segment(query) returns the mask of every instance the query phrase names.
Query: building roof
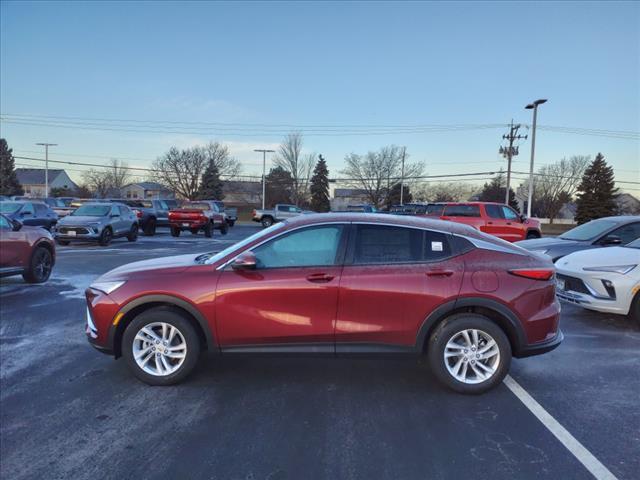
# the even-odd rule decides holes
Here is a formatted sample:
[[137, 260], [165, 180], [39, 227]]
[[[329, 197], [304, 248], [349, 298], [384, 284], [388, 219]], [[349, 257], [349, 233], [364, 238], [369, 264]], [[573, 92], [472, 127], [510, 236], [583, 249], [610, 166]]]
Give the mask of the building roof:
[[123, 188], [126, 188], [132, 186], [137, 186], [145, 190], [163, 190], [167, 191], [171, 190], [167, 187], [157, 182], [144, 181], [142, 182], [138, 182], [129, 184], [124, 186]]
[[349, 197], [367, 195], [367, 191], [363, 189], [347, 188], [336, 188], [334, 191], [334, 197]]
[[[45, 169], [33, 168], [16, 168], [15, 170], [18, 181], [22, 185], [45, 185]], [[65, 171], [61, 169], [48, 169], [48, 177], [49, 183], [52, 183], [58, 176]]]

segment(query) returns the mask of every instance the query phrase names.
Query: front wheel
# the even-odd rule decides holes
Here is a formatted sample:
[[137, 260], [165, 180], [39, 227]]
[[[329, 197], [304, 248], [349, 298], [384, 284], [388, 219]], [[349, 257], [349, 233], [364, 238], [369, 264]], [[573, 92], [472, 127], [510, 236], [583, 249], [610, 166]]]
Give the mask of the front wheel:
[[136, 317], [127, 327], [124, 333], [122, 343], [122, 351], [129, 368], [136, 377], [149, 385], [158, 386], [172, 385], [180, 382], [186, 378], [196, 365], [200, 352], [200, 341], [194, 328], [189, 321], [183, 314], [173, 309], [165, 307], [158, 307], [146, 311]]
[[131, 228], [130, 232], [127, 236], [127, 240], [130, 242], [134, 242], [137, 240], [138, 236], [138, 228], [137, 224], [134, 224]]
[[108, 246], [111, 242], [113, 238], [113, 234], [111, 228], [107, 227], [102, 231], [102, 233], [99, 239], [99, 245], [102, 246]]
[[171, 236], [175, 237], [179, 237], [181, 232], [182, 231], [178, 228], [176, 227], [172, 227], [170, 228]]
[[235, 221], [231, 220], [228, 220], [227, 222], [229, 226], [229, 227], [233, 227], [235, 225]]
[[534, 239], [541, 238], [541, 235], [537, 232], [533, 231], [529, 231], [526, 235], [526, 239]]
[[203, 232], [204, 230], [205, 237], [210, 238], [213, 236], [213, 224], [210, 222], [203, 227]]
[[48, 279], [51, 273], [53, 265], [53, 258], [49, 249], [42, 246], [35, 249], [31, 257], [28, 268], [23, 275], [23, 279], [29, 283], [43, 283]]
[[464, 313], [451, 316], [440, 324], [430, 338], [427, 351], [430, 367], [440, 382], [455, 391], [467, 394], [475, 394], [484, 393], [502, 382], [509, 369], [512, 355], [509, 341], [500, 327], [484, 316], [470, 313]]
[[262, 226], [266, 228], [271, 226], [273, 223], [273, 218], [271, 217], [263, 217], [261, 221]]
[[229, 230], [229, 227], [227, 223], [225, 222], [224, 221], [220, 228], [221, 234], [223, 235], [227, 235]]
[[155, 235], [156, 231], [156, 227], [157, 223], [155, 218], [151, 218], [149, 219], [148, 219], [143, 228], [143, 232], [145, 236], [151, 236]]

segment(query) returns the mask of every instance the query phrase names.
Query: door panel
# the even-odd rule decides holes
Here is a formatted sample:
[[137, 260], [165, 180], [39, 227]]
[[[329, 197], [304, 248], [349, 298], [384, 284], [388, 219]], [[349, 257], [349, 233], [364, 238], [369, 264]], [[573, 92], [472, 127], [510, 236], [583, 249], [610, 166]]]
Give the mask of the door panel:
[[30, 251], [30, 247], [26, 233], [19, 231], [13, 231], [9, 228], [0, 228], [0, 267], [24, 267], [24, 258], [29, 256], [24, 253]]

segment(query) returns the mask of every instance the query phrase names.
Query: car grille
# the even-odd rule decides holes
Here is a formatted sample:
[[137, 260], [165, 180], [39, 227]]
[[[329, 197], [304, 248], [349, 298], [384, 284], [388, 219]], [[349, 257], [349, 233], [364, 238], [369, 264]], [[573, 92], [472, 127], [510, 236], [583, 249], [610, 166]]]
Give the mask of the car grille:
[[61, 234], [67, 234], [72, 231], [77, 233], [75, 234], [88, 234], [90, 233], [88, 229], [84, 227], [59, 227], [57, 231]]
[[572, 291], [587, 294], [592, 294], [581, 279], [560, 274], [556, 274], [558, 278], [564, 280], [565, 284], [564, 285], [564, 291]]

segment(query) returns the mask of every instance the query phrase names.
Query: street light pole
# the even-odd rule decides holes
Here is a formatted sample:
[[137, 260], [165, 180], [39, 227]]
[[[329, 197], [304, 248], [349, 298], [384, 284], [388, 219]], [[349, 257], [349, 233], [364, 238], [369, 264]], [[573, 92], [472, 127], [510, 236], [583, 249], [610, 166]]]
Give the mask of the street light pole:
[[526, 105], [525, 109], [533, 109], [532, 139], [531, 148], [531, 157], [530, 164], [529, 181], [528, 198], [527, 213], [527, 217], [531, 217], [532, 206], [533, 184], [534, 161], [535, 149], [536, 128], [537, 116], [537, 110], [538, 106], [547, 102], [547, 99], [539, 99], [530, 104]]
[[400, 205], [403, 206], [403, 197], [404, 183], [404, 179], [405, 161], [406, 147], [403, 147], [402, 160], [401, 176], [400, 191]]
[[47, 143], [36, 143], [36, 145], [41, 146], [45, 146], [45, 193], [44, 198], [48, 198], [49, 194], [48, 170], [48, 150], [49, 146], [56, 146], [59, 144]]
[[258, 152], [262, 152], [263, 154], [263, 163], [262, 186], [262, 208], [264, 211], [265, 207], [266, 187], [266, 153], [275, 153], [275, 151], [273, 150], [261, 149], [256, 149], [253, 151]]

